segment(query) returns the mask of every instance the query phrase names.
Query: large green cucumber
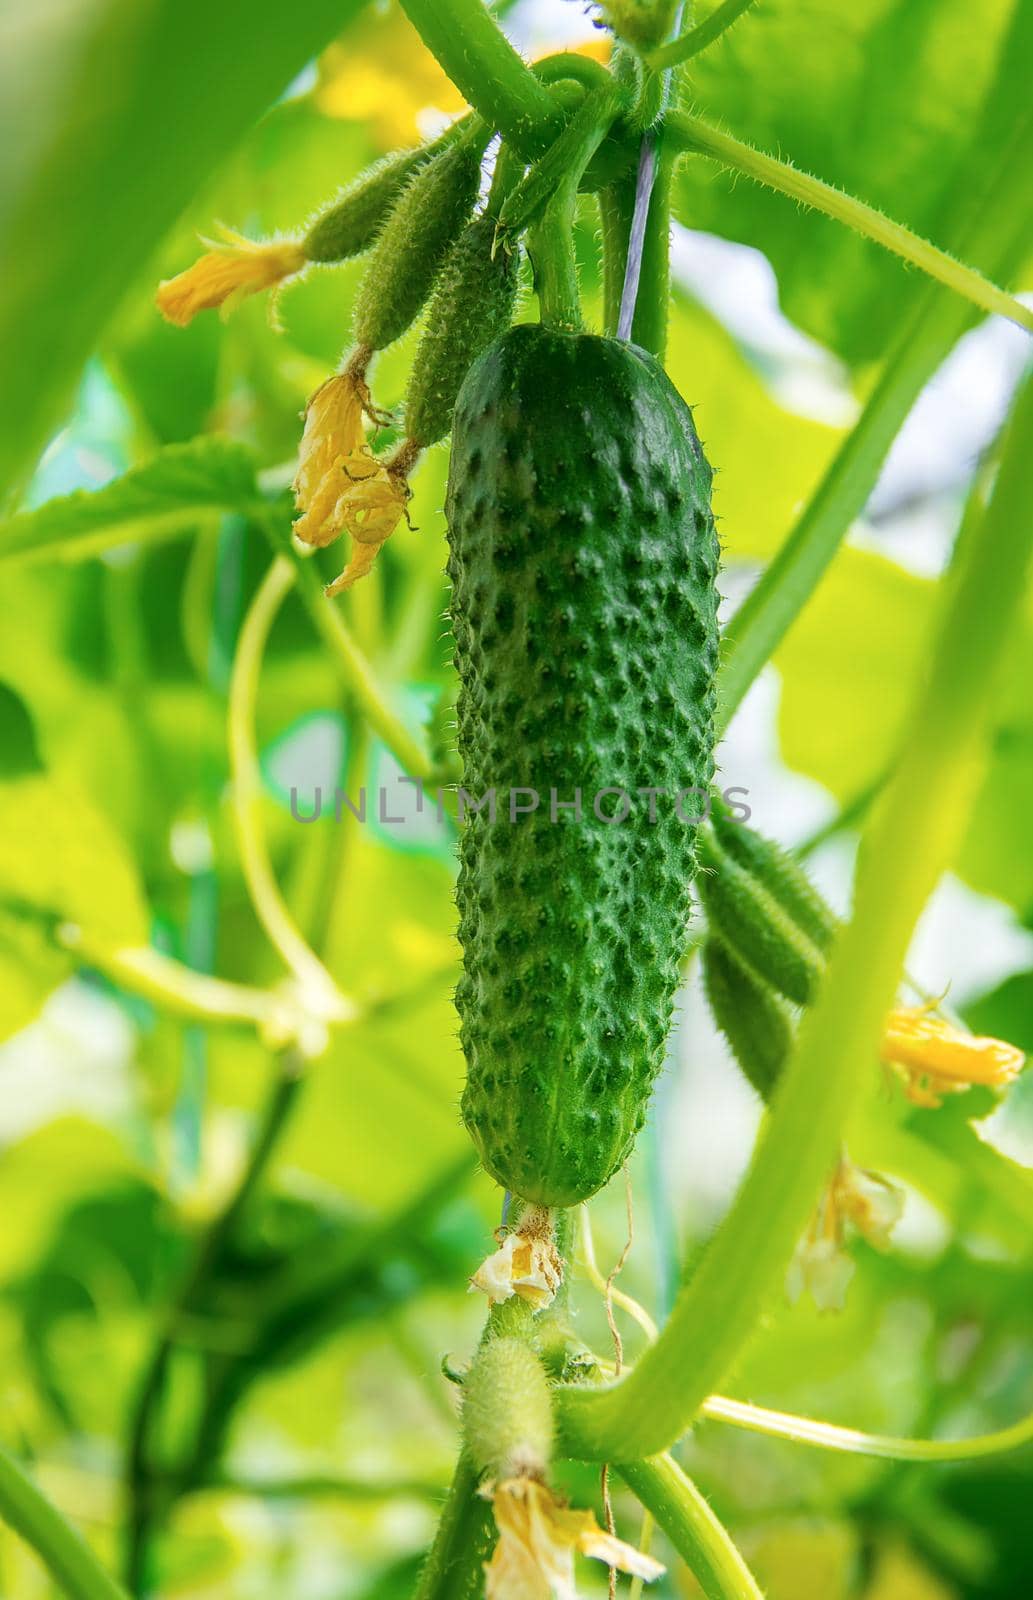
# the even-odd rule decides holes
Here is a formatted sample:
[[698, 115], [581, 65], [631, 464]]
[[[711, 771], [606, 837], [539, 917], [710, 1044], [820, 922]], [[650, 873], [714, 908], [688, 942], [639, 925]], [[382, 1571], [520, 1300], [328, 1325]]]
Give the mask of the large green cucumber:
[[[711, 474], [686, 405], [651, 355], [599, 336], [520, 326], [509, 331], [471, 368], [456, 406], [448, 497], [452, 618], [460, 685], [456, 719], [466, 794], [479, 802], [494, 789], [497, 809], [470, 810], [462, 834], [458, 900], [464, 971], [456, 994], [468, 1072], [462, 1112], [488, 1172], [521, 1198], [553, 1206], [570, 1206], [596, 1192], [625, 1161], [644, 1118], [653, 1081], [662, 1063], [686, 933], [700, 799], [683, 793], [708, 790], [712, 770], [718, 548], [710, 506]], [[581, 790], [581, 817], [559, 806], [574, 799]]]

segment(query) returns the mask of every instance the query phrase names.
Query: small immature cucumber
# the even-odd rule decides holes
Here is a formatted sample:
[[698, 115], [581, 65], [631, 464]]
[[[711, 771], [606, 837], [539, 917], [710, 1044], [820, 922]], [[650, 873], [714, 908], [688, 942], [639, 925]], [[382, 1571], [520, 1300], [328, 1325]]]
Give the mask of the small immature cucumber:
[[737, 822], [720, 806], [715, 806], [712, 821], [713, 829], [722, 851], [750, 873], [772, 896], [797, 926], [825, 956], [829, 953], [837, 930], [835, 915], [814, 886], [801, 865], [781, 846], [744, 824]]
[[785, 997], [799, 1005], [807, 1005], [814, 999], [825, 967], [821, 951], [761, 881], [721, 846], [711, 831], [701, 836], [698, 888], [710, 930], [762, 979]]
[[434, 146], [423, 146], [386, 158], [368, 170], [320, 212], [305, 234], [302, 244], [307, 260], [316, 263], [335, 263], [362, 253], [372, 246], [387, 217], [408, 181], [431, 159]]
[[770, 1099], [790, 1053], [794, 1035], [793, 1019], [784, 1001], [777, 995], [719, 939], [711, 935], [705, 940], [702, 951], [702, 968], [705, 992], [714, 1020], [724, 1034], [743, 1073], [763, 1101]]
[[456, 408], [447, 508], [454, 638], [461, 686], [456, 715], [466, 794], [480, 801], [495, 790], [496, 814], [484, 802], [463, 828], [457, 896], [465, 966], [456, 997], [468, 1070], [462, 1113], [487, 1169], [499, 1183], [529, 1201], [566, 1208], [592, 1195], [621, 1167], [643, 1122], [651, 1086], [662, 1062], [684, 946], [695, 859], [693, 805], [678, 811], [680, 791], [709, 787], [712, 766], [718, 548], [710, 506], [711, 475], [687, 407], [654, 358], [635, 347], [592, 335], [518, 325], [481, 356], [463, 385]]
[[552, 1456], [553, 1424], [551, 1394], [547, 1376], [535, 1352], [521, 1338], [488, 1336], [478, 1349], [464, 1386], [463, 1425], [466, 1446], [477, 1468], [499, 1480], [526, 1473], [542, 1476]]
[[405, 412], [407, 436], [424, 449], [448, 434], [459, 389], [472, 363], [511, 323], [518, 285], [519, 259], [516, 249], [495, 248], [496, 220], [485, 214], [467, 226], [448, 255], [431, 296], [426, 321], [411, 370]]
[[420, 168], [404, 188], [381, 231], [358, 293], [355, 316], [355, 336], [358, 346], [381, 351], [407, 330], [426, 300], [444, 258], [472, 210], [479, 186], [481, 162], [488, 135], [479, 125]]

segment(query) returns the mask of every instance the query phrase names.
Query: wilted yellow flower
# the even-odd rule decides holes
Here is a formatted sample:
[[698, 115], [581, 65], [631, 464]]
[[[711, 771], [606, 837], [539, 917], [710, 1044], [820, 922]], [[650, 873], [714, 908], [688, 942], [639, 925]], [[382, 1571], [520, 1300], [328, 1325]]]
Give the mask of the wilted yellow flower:
[[354, 544], [345, 570], [325, 589], [328, 597], [344, 591], [370, 570], [377, 553], [405, 513], [409, 495], [406, 473], [416, 457], [410, 449], [388, 462], [378, 459], [366, 446], [362, 419], [372, 404], [363, 375], [362, 351], [346, 370], [329, 379], [314, 394], [307, 409], [294, 488], [297, 507], [302, 514], [294, 524], [294, 533], [303, 543], [324, 548], [346, 532]]
[[[310, 513], [317, 497], [337, 488], [339, 478], [332, 476], [343, 460], [359, 453], [364, 449], [363, 410], [366, 392], [364, 383], [350, 372], [346, 371], [330, 377], [312, 395], [306, 408], [303, 433], [299, 448], [299, 463], [293, 486], [298, 510]], [[307, 532], [294, 531], [308, 543], [328, 543], [330, 539], [318, 539], [311, 536], [321, 524], [321, 519], [309, 522]]]
[[1015, 1080], [1025, 1061], [1024, 1051], [993, 1037], [972, 1035], [931, 1014], [930, 1007], [898, 1008], [890, 1013], [885, 1025], [881, 1049], [882, 1059], [902, 1072], [908, 1097], [916, 1105], [938, 1107], [944, 1094], [961, 1093], [977, 1083], [1001, 1090]]
[[568, 1509], [541, 1480], [531, 1477], [516, 1477], [485, 1488], [485, 1493], [491, 1496], [499, 1536], [493, 1557], [486, 1569], [486, 1600], [577, 1600], [574, 1572], [574, 1552], [598, 1559], [614, 1569], [651, 1581], [664, 1573], [663, 1565], [602, 1529], [591, 1512]]
[[903, 1212], [903, 1197], [897, 1188], [880, 1175], [857, 1167], [844, 1155], [838, 1164], [805, 1235], [797, 1249], [787, 1275], [786, 1290], [791, 1303], [807, 1292], [820, 1310], [841, 1311], [855, 1266], [844, 1247], [849, 1225], [877, 1250], [889, 1249], [891, 1232]]
[[551, 1217], [546, 1207], [529, 1207], [524, 1213], [517, 1228], [507, 1235], [500, 1248], [487, 1258], [471, 1279], [471, 1287], [484, 1293], [492, 1305], [503, 1302], [515, 1295], [526, 1301], [537, 1311], [551, 1303], [562, 1280], [562, 1261], [553, 1241]]
[[176, 276], [159, 284], [155, 302], [167, 321], [185, 327], [200, 311], [219, 308], [225, 316], [248, 296], [272, 287], [300, 271], [307, 263], [301, 244], [295, 241], [255, 242], [225, 228], [222, 241], [201, 240], [211, 248], [191, 266]]
[[[409, 495], [407, 481], [368, 454], [359, 473], [355, 474], [337, 503], [334, 515], [353, 540], [349, 561], [342, 573], [326, 587], [325, 592], [329, 598], [345, 590], [369, 571], [381, 546], [392, 533], [404, 514]], [[353, 459], [345, 464], [346, 470], [358, 464]], [[367, 470], [369, 463], [373, 463], [373, 471]]]

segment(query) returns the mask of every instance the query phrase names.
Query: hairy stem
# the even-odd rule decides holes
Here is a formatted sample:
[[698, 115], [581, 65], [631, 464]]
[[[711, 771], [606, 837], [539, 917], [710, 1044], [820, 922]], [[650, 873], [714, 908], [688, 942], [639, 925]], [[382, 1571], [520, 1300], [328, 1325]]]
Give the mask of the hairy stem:
[[343, 683], [354, 703], [369, 725], [396, 758], [406, 776], [430, 780], [433, 774], [432, 763], [425, 747], [409, 731], [388, 702], [370, 663], [359, 647], [339, 607], [327, 601], [311, 559], [292, 550], [285, 556], [283, 550], [282, 527], [268, 527], [271, 542], [278, 555], [291, 561], [300, 596], [340, 672]]
[[551, 327], [569, 331], [579, 331], [582, 321], [573, 241], [579, 184], [586, 167], [610, 127], [622, 100], [621, 90], [612, 84], [591, 92], [546, 156], [539, 161], [502, 207], [499, 227], [515, 233], [534, 221], [530, 245], [542, 322]]
[[699, 54], [716, 42], [757, 0], [725, 0], [701, 23], [691, 28], [674, 40], [649, 52], [645, 58], [648, 65], [654, 69], [669, 68], [686, 61]]
[[641, 266], [630, 336], [635, 344], [651, 353], [662, 363], [666, 350], [670, 303], [670, 257], [671, 195], [674, 161], [662, 142], [653, 152], [655, 168], [642, 246]]
[[599, 192], [598, 199], [602, 246], [603, 332], [610, 337], [616, 337], [627, 264], [629, 240], [635, 205], [636, 173], [632, 169]]
[[245, 618], [235, 653], [229, 689], [228, 723], [234, 816], [242, 868], [256, 916], [293, 975], [315, 1014], [338, 1021], [350, 1020], [355, 1011], [350, 1001], [341, 995], [333, 978], [305, 940], [284, 901], [272, 871], [261, 820], [262, 788], [254, 735], [257, 694], [262, 660], [272, 626], [284, 600], [294, 585], [294, 566], [284, 555], [274, 558]]
[[476, 1600], [483, 1592], [483, 1564], [490, 1551], [494, 1536], [494, 1527], [490, 1503], [477, 1494], [479, 1473], [465, 1450], [460, 1455], [434, 1540], [414, 1595], [414, 1600]]
[[0, 1449], [0, 1517], [33, 1548], [69, 1600], [127, 1600], [126, 1593], [104, 1569], [90, 1547], [45, 1497], [18, 1464], [4, 1451]]
[[917, 917], [958, 847], [985, 763], [985, 723], [1010, 628], [1024, 603], [1033, 533], [1028, 507], [1033, 494], [1033, 379], [1020, 395], [1006, 438], [1000, 471], [986, 515], [952, 563], [928, 678], [916, 697], [893, 778], [861, 844], [852, 918], [838, 938], [816, 1006], [805, 1017], [747, 1176], [694, 1277], [682, 1292], [664, 1330], [627, 1379], [604, 1389], [569, 1388], [557, 1391], [558, 1417], [567, 1449], [573, 1454], [620, 1461], [658, 1453], [680, 1435], [741, 1350], [790, 1259], [838, 1149], [850, 1111], [875, 1061], [885, 1012], [891, 1004]]
[[1033, 331], [1033, 312], [979, 273], [872, 207], [850, 195], [711, 126], [687, 112], [672, 112], [666, 121], [668, 136], [684, 150], [703, 154], [842, 223], [903, 259], [984, 311], [1003, 315], [1028, 331]]
[[402, 0], [404, 11], [453, 83], [490, 126], [497, 128], [527, 161], [539, 156], [563, 126], [547, 91], [501, 32], [482, 0]]
[[[860, 514], [893, 441], [917, 397], [968, 325], [971, 314], [965, 303], [932, 284], [890, 352], [881, 377], [855, 427], [847, 437], [794, 530], [726, 628], [718, 684], [718, 730], [723, 733], [747, 691], [813, 593], [854, 518]], [[990, 176], [980, 207], [958, 240], [966, 255], [1002, 277], [1010, 274], [1027, 247], [1033, 219], [1027, 139], [1031, 118], [1003, 155], [997, 170]]]
[[623, 1465], [619, 1473], [668, 1537], [697, 1580], [707, 1600], [763, 1600], [762, 1593], [734, 1542], [700, 1492], [669, 1454]]
[[1015, 1450], [1033, 1442], [1033, 1413], [1004, 1428], [990, 1433], [954, 1440], [940, 1440], [879, 1435], [818, 1420], [772, 1410], [713, 1394], [702, 1404], [701, 1414], [746, 1430], [836, 1452], [904, 1462], [942, 1463], [978, 1459]]

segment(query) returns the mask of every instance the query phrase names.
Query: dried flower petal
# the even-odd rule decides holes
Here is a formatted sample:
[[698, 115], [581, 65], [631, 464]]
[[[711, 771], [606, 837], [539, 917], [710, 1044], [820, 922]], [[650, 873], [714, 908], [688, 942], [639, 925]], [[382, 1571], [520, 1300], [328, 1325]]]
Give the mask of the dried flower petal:
[[574, 1554], [578, 1551], [621, 1571], [651, 1581], [664, 1572], [662, 1564], [604, 1531], [591, 1512], [567, 1509], [544, 1483], [532, 1476], [507, 1479], [490, 1489], [499, 1537], [493, 1557], [486, 1569], [486, 1600], [577, 1600], [574, 1573]]
[[155, 302], [166, 320], [180, 327], [187, 326], [200, 311], [219, 308], [226, 316], [245, 298], [277, 285], [302, 270], [307, 262], [302, 246], [294, 241], [253, 241], [224, 228], [222, 241], [202, 240], [211, 247], [190, 268], [172, 278], [159, 283]]
[[529, 1207], [523, 1215], [517, 1228], [506, 1237], [499, 1249], [486, 1259], [471, 1280], [471, 1287], [484, 1293], [491, 1304], [501, 1303], [515, 1295], [526, 1301], [537, 1311], [551, 1303], [562, 1280], [562, 1262], [553, 1241], [551, 1218], [547, 1208]]
[[843, 1155], [823, 1195], [809, 1229], [798, 1247], [786, 1277], [786, 1294], [793, 1304], [806, 1292], [822, 1311], [842, 1311], [855, 1266], [844, 1246], [849, 1225], [878, 1250], [889, 1249], [891, 1232], [903, 1212], [903, 1194], [879, 1174], [857, 1167]]
[[882, 1059], [903, 1072], [907, 1096], [917, 1105], [936, 1107], [944, 1094], [959, 1093], [979, 1083], [999, 1090], [1013, 1082], [1026, 1060], [1023, 1051], [994, 1037], [972, 1035], [933, 1015], [930, 1007], [896, 1008], [886, 1020], [881, 1049]]
[[843, 1159], [833, 1180], [834, 1201], [841, 1217], [850, 1223], [875, 1249], [886, 1250], [890, 1247], [892, 1231], [903, 1213], [904, 1197], [899, 1189], [879, 1174], [856, 1167], [849, 1160]]
[[847, 1290], [855, 1270], [854, 1263], [835, 1239], [823, 1237], [814, 1238], [809, 1235], [799, 1245], [786, 1275], [786, 1296], [794, 1304], [807, 1293], [820, 1311], [839, 1312], [844, 1308]]

